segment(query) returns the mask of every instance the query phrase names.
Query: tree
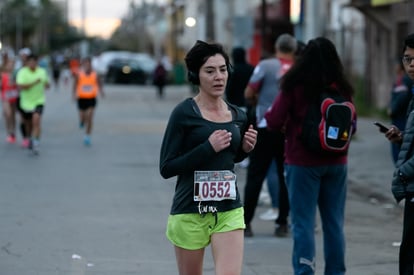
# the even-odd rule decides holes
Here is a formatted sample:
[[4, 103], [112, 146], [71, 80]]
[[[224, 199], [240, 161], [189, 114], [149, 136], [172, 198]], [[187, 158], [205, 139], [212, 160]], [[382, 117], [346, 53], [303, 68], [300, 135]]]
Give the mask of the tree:
[[75, 27], [69, 25], [60, 7], [53, 2], [49, 0], [40, 0], [39, 13], [39, 23], [36, 35], [38, 39], [38, 43], [37, 43], [39, 52], [47, 52], [56, 50], [67, 47], [71, 45], [80, 41], [85, 38]]
[[35, 32], [38, 21], [38, 16], [36, 16], [35, 7], [29, 3], [25, 0], [15, 0], [11, 1], [6, 1], [1, 9], [0, 24], [2, 26], [2, 30], [1, 37], [12, 46], [17, 49], [30, 44], [30, 39]]
[[30, 47], [40, 53], [48, 52], [69, 46], [83, 39], [84, 38], [76, 28], [68, 24], [60, 7], [50, 0], [40, 0], [37, 5], [33, 5], [27, 0], [6, 0], [0, 14], [0, 20], [1, 30], [0, 37], [4, 39], [5, 43], [16, 49], [26, 46]]
[[142, 52], [148, 52], [152, 53], [154, 47], [153, 44], [153, 40], [148, 30], [147, 26], [157, 19], [153, 16], [161, 14], [161, 8], [154, 4], [149, 4], [145, 2], [142, 5], [138, 6], [131, 0], [129, 7], [129, 12], [122, 20], [121, 24], [112, 35], [110, 39], [110, 44], [112, 49]]

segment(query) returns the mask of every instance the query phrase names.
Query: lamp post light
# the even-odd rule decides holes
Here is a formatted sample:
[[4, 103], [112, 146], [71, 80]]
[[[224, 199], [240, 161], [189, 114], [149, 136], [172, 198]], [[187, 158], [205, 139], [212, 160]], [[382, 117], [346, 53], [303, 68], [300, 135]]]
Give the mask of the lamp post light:
[[196, 19], [193, 17], [187, 17], [185, 21], [185, 24], [186, 26], [191, 28], [195, 26], [196, 24]]

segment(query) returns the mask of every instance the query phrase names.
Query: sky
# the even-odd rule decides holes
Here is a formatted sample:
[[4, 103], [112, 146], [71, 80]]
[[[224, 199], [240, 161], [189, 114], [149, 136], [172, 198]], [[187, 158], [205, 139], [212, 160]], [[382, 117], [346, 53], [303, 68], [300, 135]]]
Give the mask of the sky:
[[[85, 29], [88, 35], [100, 36], [104, 38], [108, 38], [116, 28], [120, 25], [122, 17], [127, 14], [127, 11], [129, 6], [130, 0], [111, 0], [107, 1], [97, 0], [68, 0], [69, 15], [69, 19], [72, 24], [78, 27], [82, 27], [82, 1], [85, 1], [86, 11]], [[163, 3], [163, 0], [146, 0], [147, 3]], [[141, 4], [142, 0], [133, 0], [137, 4]]]

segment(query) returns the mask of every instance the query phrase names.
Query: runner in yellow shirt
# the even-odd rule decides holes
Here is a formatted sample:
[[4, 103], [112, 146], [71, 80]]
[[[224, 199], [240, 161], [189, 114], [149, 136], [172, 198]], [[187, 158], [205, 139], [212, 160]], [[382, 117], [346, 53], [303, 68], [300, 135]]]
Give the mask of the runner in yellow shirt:
[[26, 133], [30, 133], [30, 144], [29, 148], [37, 155], [39, 151], [39, 143], [41, 132], [41, 116], [43, 112], [45, 101], [46, 101], [45, 90], [49, 88], [49, 80], [46, 70], [38, 66], [38, 56], [33, 54], [32, 54], [27, 57], [27, 65], [18, 71], [16, 78], [16, 82], [20, 90], [20, 108], [22, 109], [25, 120]]

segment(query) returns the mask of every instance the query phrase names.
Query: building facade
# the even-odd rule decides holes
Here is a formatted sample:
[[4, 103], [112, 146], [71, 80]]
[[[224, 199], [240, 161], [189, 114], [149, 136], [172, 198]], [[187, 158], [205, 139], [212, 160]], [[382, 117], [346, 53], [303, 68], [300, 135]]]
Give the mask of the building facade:
[[[320, 36], [326, 36], [335, 43], [342, 59], [347, 73], [352, 77], [354, 85], [359, 93], [364, 93], [361, 97], [365, 105], [380, 108], [387, 108], [390, 97], [390, 90], [392, 85], [394, 64], [401, 56], [401, 50], [403, 38], [414, 29], [414, 1], [406, 0], [272, 0], [229, 0], [225, 1], [213, 0], [171, 0], [169, 4], [172, 8], [169, 41], [173, 50], [173, 60], [181, 61], [185, 53], [194, 43], [198, 39], [219, 41], [229, 50], [236, 46], [244, 46], [249, 54], [249, 61], [254, 64], [262, 58], [271, 54], [274, 41], [280, 33], [287, 32], [292, 33], [300, 40], [306, 43], [310, 39]], [[296, 19], [292, 20], [292, 11], [299, 9]], [[191, 25], [185, 24], [188, 18], [194, 19]]]
[[394, 75], [394, 71], [395, 63], [401, 59], [403, 38], [408, 34], [414, 31], [414, 2], [406, 0], [352, 0], [349, 5], [363, 14], [365, 21], [365, 41], [366, 53], [363, 57], [365, 60], [364, 83], [367, 101], [377, 107], [386, 108], [390, 98], [390, 92]]

